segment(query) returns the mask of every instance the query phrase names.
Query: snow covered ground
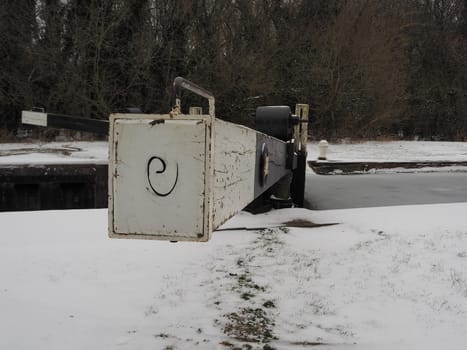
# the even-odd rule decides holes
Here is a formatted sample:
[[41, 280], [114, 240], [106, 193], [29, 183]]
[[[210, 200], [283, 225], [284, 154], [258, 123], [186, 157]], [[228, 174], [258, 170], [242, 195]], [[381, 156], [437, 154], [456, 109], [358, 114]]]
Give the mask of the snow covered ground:
[[[107, 239], [107, 210], [88, 210], [0, 213], [0, 349], [307, 349], [462, 349], [467, 347], [467, 203], [452, 204], [315, 211], [300, 209], [279, 210], [256, 216], [242, 212], [225, 224], [208, 243], [174, 243], [155, 241]], [[386, 161], [467, 160], [467, 143], [419, 142], [370, 142], [362, 144], [330, 145], [329, 159], [339, 161]], [[0, 145], [0, 164], [107, 162], [107, 143], [74, 143]], [[316, 159], [318, 150], [316, 144], [309, 144], [309, 159]], [[310, 222], [335, 225], [308, 227]]]
[[[433, 162], [451, 162], [455, 164], [440, 166], [435, 164], [431, 164], [421, 167], [381, 167], [376, 165], [372, 165], [364, 171], [345, 166], [341, 169], [336, 169], [328, 174], [373, 174], [408, 173], [456, 172], [467, 172], [467, 167], [464, 163], [467, 162], [467, 142], [436, 142], [414, 141], [398, 141], [384, 142], [371, 141], [359, 143], [349, 143], [329, 144], [326, 163], [354, 162], [357, 163], [390, 163], [411, 162], [415, 163], [424, 162], [428, 163]], [[307, 147], [308, 153], [308, 161], [316, 161], [319, 154], [318, 142], [310, 142]], [[308, 174], [314, 174], [313, 170], [307, 169]], [[455, 162], [464, 162], [456, 164]]]
[[[437, 142], [409, 141], [373, 142], [334, 144], [329, 144], [328, 155], [329, 161], [344, 161], [348, 162], [355, 161], [395, 161], [399, 162], [408, 161], [467, 161], [467, 142]], [[19, 164], [44, 163], [80, 163], [89, 162], [106, 163], [108, 159], [108, 142], [54, 142], [41, 144], [21, 143], [0, 144], [0, 164]], [[311, 141], [308, 145], [308, 160], [316, 160], [318, 156], [318, 143]]]
[[71, 163], [78, 164], [90, 163], [101, 164], [108, 164], [108, 142], [52, 142], [50, 143], [18, 143], [0, 144], [0, 165], [37, 164], [67, 164]]
[[[208, 243], [174, 243], [155, 241], [107, 239], [107, 212], [102, 210], [0, 213], [0, 349], [306, 349], [464, 349], [467, 345], [467, 203], [455, 204], [320, 211], [300, 209], [284, 209], [256, 216], [242, 212], [225, 224]], [[280, 227], [289, 221], [289, 226], [306, 226], [307, 222], [336, 224], [314, 227]]]
[[[388, 142], [371, 141], [359, 143], [349, 143], [329, 144], [328, 153], [328, 160], [332, 161], [359, 162], [357, 161], [386, 162], [435, 161], [467, 161], [467, 142], [439, 142], [417, 141], [392, 141]], [[318, 142], [310, 142], [307, 147], [308, 155], [308, 160], [317, 160], [319, 153]]]

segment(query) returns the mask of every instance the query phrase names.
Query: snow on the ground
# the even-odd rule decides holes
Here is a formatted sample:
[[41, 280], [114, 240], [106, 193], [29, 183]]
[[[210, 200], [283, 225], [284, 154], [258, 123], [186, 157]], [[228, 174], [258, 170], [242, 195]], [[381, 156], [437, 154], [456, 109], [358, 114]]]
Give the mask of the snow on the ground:
[[[357, 162], [361, 161], [382, 162], [440, 161], [467, 161], [467, 142], [451, 142], [407, 141], [390, 141], [386, 142], [370, 141], [359, 143], [335, 143], [329, 144], [327, 157], [329, 161]], [[317, 160], [319, 153], [318, 142], [311, 142], [307, 144], [308, 160]]]
[[[416, 162], [467, 162], [467, 142], [444, 142], [412, 141], [389, 141], [385, 142], [371, 141], [358, 143], [333, 143], [328, 146], [327, 158], [324, 162], [336, 163], [343, 162]], [[400, 173], [420, 173], [443, 172], [467, 172], [467, 166], [460, 164], [445, 166], [437, 166], [434, 164], [419, 168], [405, 168], [401, 167], [393, 168], [370, 168], [364, 171], [353, 171], [337, 169], [330, 173], [334, 175], [344, 174], [377, 174]], [[318, 142], [309, 142], [307, 146], [308, 154], [307, 161], [317, 161], [319, 154], [319, 149]], [[307, 169], [307, 174], [314, 174], [313, 170]]]
[[100, 164], [108, 164], [108, 142], [100, 142], [62, 142], [40, 143], [16, 143], [0, 144], [0, 165], [37, 164], [83, 164], [87, 163]]
[[[393, 161], [397, 162], [410, 161], [467, 161], [467, 142], [436, 142], [414, 141], [401, 141], [381, 142], [372, 141], [360, 143], [330, 144], [328, 150], [328, 161], [365, 161], [386, 162]], [[20, 143], [0, 144], [0, 164], [14, 164], [61, 163], [108, 163], [108, 142], [53, 142], [51, 143]], [[310, 142], [307, 147], [308, 153], [308, 160], [316, 160], [319, 154], [318, 143]]]
[[[290, 209], [255, 216], [242, 212], [222, 227], [240, 229], [215, 232], [212, 240], [206, 244], [107, 239], [107, 212], [102, 210], [0, 213], [0, 349], [164, 349], [227, 349], [237, 347], [261, 349], [266, 341], [274, 349], [303, 349], [321, 343], [317, 348], [462, 349], [467, 345], [467, 204], [459, 204], [321, 211]], [[467, 161], [467, 143], [443, 142], [369, 142], [360, 144], [329, 145], [329, 161]], [[69, 142], [40, 144], [0, 144], [0, 165], [49, 163], [107, 163], [107, 142]], [[305, 219], [319, 223], [338, 223], [337, 225], [309, 228], [289, 228], [277, 227], [293, 219]], [[317, 159], [317, 143], [310, 143], [308, 160]]]
[[[455, 204], [320, 211], [300, 209], [284, 209], [256, 216], [242, 212], [225, 224], [222, 229], [270, 227], [256, 230], [244, 229], [217, 231], [209, 243], [175, 243], [141, 240], [119, 240], [107, 238], [107, 211], [100, 210], [0, 213], [0, 349], [233, 349], [265, 349], [263, 342], [269, 342], [269, 349], [382, 349], [464, 349], [467, 344], [467, 203]], [[305, 219], [317, 223], [338, 223], [334, 225], [311, 228], [282, 228], [282, 223], [295, 219]], [[329, 345], [311, 346], [318, 343]]]
[[[328, 173], [327, 175], [336, 175], [351, 174], [355, 175], [366, 174], [390, 174], [419, 173], [437, 173], [441, 172], [448, 173], [467, 172], [467, 166], [459, 165], [454, 165], [450, 166], [425, 166], [418, 168], [406, 168], [402, 167], [388, 168], [370, 168], [364, 171], [344, 171], [340, 169], [336, 169], [333, 171]], [[317, 174], [310, 168], [306, 169], [306, 174]]]

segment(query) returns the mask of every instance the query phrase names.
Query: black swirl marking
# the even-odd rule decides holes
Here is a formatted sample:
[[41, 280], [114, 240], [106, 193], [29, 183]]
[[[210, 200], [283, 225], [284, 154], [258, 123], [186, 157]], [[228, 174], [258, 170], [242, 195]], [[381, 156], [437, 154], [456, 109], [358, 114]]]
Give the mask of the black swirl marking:
[[166, 193], [162, 193], [156, 190], [153, 186], [151, 182], [150, 175], [150, 168], [153, 161], [156, 160], [160, 161], [162, 165], [162, 169], [157, 171], [156, 170], [156, 174], [160, 174], [164, 173], [166, 169], [166, 165], [165, 161], [161, 158], [156, 156], [152, 156], [148, 161], [147, 166], [147, 176], [149, 184], [153, 192], [157, 195], [161, 197], [165, 197], [171, 194], [175, 187], [178, 181], [178, 164], [177, 162], [176, 169], [176, 176], [174, 184], [171, 189], [167, 192]]

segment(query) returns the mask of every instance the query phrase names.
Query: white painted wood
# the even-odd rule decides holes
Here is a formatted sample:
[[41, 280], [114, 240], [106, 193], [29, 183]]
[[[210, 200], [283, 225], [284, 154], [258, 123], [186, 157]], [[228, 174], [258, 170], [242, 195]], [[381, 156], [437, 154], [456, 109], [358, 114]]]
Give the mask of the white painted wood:
[[300, 117], [301, 122], [294, 126], [294, 140], [295, 138], [294, 149], [295, 151], [299, 151], [306, 152], [307, 143], [308, 139], [308, 131], [309, 109], [309, 104], [296, 104], [295, 109], [295, 114]]
[[227, 220], [240, 211], [254, 199], [255, 164], [256, 148], [256, 131], [243, 126], [215, 119], [214, 124], [214, 170], [213, 193], [214, 200], [213, 209], [213, 227], [217, 228]]
[[47, 115], [46, 113], [38, 112], [26, 111], [22, 111], [22, 124], [27, 124], [41, 126], [46, 127], [47, 125]]
[[204, 115], [151, 115], [117, 114], [110, 117], [109, 206], [109, 233], [110, 237], [172, 240], [207, 241], [215, 229], [251, 202], [254, 198], [256, 146], [256, 131], [242, 126], [226, 122]]
[[109, 233], [111, 237], [204, 241], [209, 239], [210, 232], [208, 179], [210, 155], [207, 151], [210, 146], [210, 117], [200, 116], [195, 119], [189, 118], [171, 119], [171, 115], [112, 115], [111, 120], [111, 132], [109, 174]]

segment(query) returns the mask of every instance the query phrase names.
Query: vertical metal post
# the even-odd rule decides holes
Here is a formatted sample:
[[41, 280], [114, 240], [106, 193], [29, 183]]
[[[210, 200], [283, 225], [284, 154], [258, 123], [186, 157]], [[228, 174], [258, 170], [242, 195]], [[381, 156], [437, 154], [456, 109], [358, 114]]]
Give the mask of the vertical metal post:
[[294, 127], [294, 136], [296, 144], [295, 151], [305, 151], [306, 153], [308, 134], [308, 130], [309, 108], [309, 104], [296, 104], [295, 110], [295, 114], [299, 117], [300, 122]]
[[307, 143], [308, 133], [309, 105], [305, 104], [297, 104], [295, 112], [300, 121], [294, 128], [295, 150], [297, 157], [297, 166], [293, 171], [291, 190], [292, 199], [295, 204], [300, 207], [304, 207], [304, 198], [306, 174]]

